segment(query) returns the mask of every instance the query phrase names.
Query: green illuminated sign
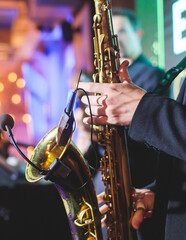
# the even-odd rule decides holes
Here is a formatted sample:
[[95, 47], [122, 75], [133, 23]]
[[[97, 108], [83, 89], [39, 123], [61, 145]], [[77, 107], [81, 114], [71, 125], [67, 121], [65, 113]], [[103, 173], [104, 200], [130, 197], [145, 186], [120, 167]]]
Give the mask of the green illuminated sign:
[[173, 28], [173, 50], [176, 55], [184, 52], [185, 50], [186, 52], [186, 0], [177, 0], [172, 6], [172, 10]]

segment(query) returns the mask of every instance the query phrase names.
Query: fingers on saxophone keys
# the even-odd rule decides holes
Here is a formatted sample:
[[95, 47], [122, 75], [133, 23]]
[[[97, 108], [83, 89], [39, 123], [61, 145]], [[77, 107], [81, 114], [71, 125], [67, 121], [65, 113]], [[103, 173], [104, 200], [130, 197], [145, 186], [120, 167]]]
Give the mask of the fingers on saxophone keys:
[[[97, 116], [104, 116], [105, 114], [105, 107], [92, 106], [91, 109], [92, 115]], [[87, 115], [90, 115], [90, 111], [89, 107], [86, 107], [85, 112]]]
[[140, 226], [143, 221], [145, 213], [145, 209], [141, 207], [137, 208], [134, 215], [132, 219], [132, 225], [134, 229], [139, 229]]
[[99, 194], [98, 193], [97, 198], [98, 204], [102, 203], [104, 200], [103, 200], [105, 193], [106, 192], [103, 192]]
[[144, 216], [144, 218], [151, 218], [152, 216], [152, 212], [154, 211], [150, 210], [149, 211], [145, 211]]
[[[94, 126], [95, 125], [101, 125], [108, 124], [107, 119], [109, 119], [105, 116], [100, 116], [102, 117], [94, 117], [92, 118]], [[89, 117], [85, 117], [83, 120], [84, 123], [87, 124], [91, 124], [91, 118]]]
[[135, 211], [135, 212], [140, 211], [144, 212], [145, 214], [145, 208], [141, 207], [138, 207]]
[[[101, 97], [100, 96], [90, 95], [89, 96], [88, 95], [91, 106], [97, 106], [98, 104], [97, 99]], [[81, 98], [81, 102], [87, 105], [88, 105], [88, 101], [87, 96], [82, 96], [84, 97]]]
[[106, 221], [106, 216], [104, 216], [101, 220], [101, 226], [102, 228], [106, 227], [106, 223], [105, 219]]
[[[107, 96], [105, 95], [98, 96], [92, 95], [91, 96], [90, 94], [89, 99], [91, 106], [101, 106], [106, 104], [106, 100]], [[84, 104], [88, 105], [88, 101], [86, 96], [83, 96], [81, 99], [81, 100]]]
[[108, 207], [105, 203], [103, 206], [99, 207], [99, 212], [100, 210], [101, 215], [106, 215], [104, 214], [108, 211]]

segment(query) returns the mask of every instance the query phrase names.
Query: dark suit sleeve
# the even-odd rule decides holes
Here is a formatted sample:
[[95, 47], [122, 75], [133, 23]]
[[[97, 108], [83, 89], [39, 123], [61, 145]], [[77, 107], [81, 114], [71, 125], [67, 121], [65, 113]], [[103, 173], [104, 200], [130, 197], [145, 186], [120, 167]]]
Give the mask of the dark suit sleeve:
[[146, 93], [138, 105], [131, 124], [129, 128], [129, 135], [133, 140], [144, 143], [150, 147], [155, 148], [177, 158], [182, 159], [186, 161], [186, 106], [179, 103], [171, 99], [164, 97], [151, 93]]

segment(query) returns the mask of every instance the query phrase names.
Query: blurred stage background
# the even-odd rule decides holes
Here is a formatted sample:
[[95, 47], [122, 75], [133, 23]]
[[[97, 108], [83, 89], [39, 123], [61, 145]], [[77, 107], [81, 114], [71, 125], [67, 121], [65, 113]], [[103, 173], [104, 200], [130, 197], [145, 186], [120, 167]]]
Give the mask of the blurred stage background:
[[[34, 147], [47, 132], [58, 124], [67, 100], [69, 90], [76, 85], [78, 76], [81, 69], [91, 75], [93, 70], [92, 20], [94, 13], [93, 0], [0, 0], [0, 114], [7, 113], [13, 116], [15, 123], [13, 130], [16, 140], [23, 145], [23, 151], [29, 157]], [[28, 225], [32, 225], [35, 230], [36, 239], [46, 239], [48, 234], [43, 234], [48, 227], [50, 232], [57, 232], [56, 237], [66, 232], [66, 222], [57, 192], [52, 186], [35, 184], [31, 185], [25, 182], [24, 175], [25, 163], [11, 146], [7, 135], [1, 135], [0, 149], [2, 153], [0, 163], [0, 227], [4, 229], [0, 235], [0, 239], [9, 239], [13, 236], [20, 238], [27, 233], [30, 240], [34, 238], [30, 232]], [[145, 56], [155, 65], [167, 70], [175, 65], [186, 55], [186, 0], [132, 0], [128, 1], [122, 0], [113, 0], [111, 5], [134, 10], [141, 21], [144, 30], [143, 47]], [[174, 82], [171, 88], [171, 97], [176, 98], [182, 79], [186, 74], [184, 70]], [[43, 206], [40, 213], [38, 205]], [[64, 235], [61, 239], [70, 239]], [[35, 211], [37, 215], [30, 214]], [[59, 225], [65, 225], [61, 229]]]

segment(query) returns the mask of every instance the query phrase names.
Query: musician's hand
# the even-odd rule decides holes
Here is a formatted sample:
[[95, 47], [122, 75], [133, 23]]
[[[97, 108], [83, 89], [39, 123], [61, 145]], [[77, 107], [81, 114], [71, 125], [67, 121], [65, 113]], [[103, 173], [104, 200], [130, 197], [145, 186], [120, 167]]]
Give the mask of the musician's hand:
[[151, 191], [147, 189], [136, 189], [136, 193], [133, 200], [134, 200], [133, 204], [134, 214], [131, 219], [131, 223], [133, 228], [135, 229], [139, 229], [140, 226], [144, 219], [145, 218], [149, 218], [151, 217], [154, 206], [154, 200], [155, 194]]
[[[101, 224], [102, 228], [106, 226], [105, 221], [105, 217], [104, 216], [108, 210], [108, 206], [105, 204], [99, 208], [99, 210], [101, 214], [103, 217], [101, 221]], [[105, 192], [100, 193], [102, 194], [97, 195], [98, 204], [100, 204], [104, 202], [103, 198], [105, 193]]]
[[[79, 83], [79, 87], [84, 89], [85, 91], [93, 93], [99, 93], [102, 95], [98, 96], [93, 95], [89, 96], [93, 118], [93, 123], [97, 125], [103, 124], [124, 125], [126, 126], [130, 124], [135, 111], [141, 99], [146, 92], [140, 88], [135, 85], [129, 78], [127, 70], [128, 62], [124, 61], [120, 67], [120, 71], [119, 71], [121, 83], [101, 83], [103, 84], [97, 83]], [[90, 124], [92, 120], [88, 117], [84, 118], [84, 122]], [[87, 104], [87, 98], [83, 95], [82, 100], [83, 103]], [[88, 106], [85, 110], [88, 115], [90, 115]]]
[[[131, 219], [131, 224], [134, 229], [138, 229], [145, 218], [149, 218], [151, 217], [154, 206], [154, 193], [151, 191], [147, 189], [136, 189], [136, 193], [133, 199], [133, 204], [134, 214]], [[108, 210], [108, 206], [105, 204], [99, 208], [101, 215], [104, 216]], [[104, 202], [103, 198], [104, 194], [104, 192], [97, 196], [98, 204], [102, 203]], [[105, 218], [103, 217], [101, 221], [102, 228], [105, 227]]]

